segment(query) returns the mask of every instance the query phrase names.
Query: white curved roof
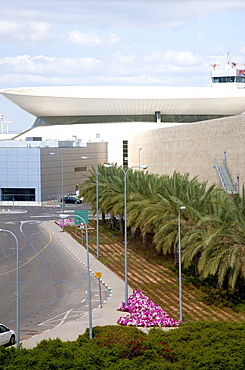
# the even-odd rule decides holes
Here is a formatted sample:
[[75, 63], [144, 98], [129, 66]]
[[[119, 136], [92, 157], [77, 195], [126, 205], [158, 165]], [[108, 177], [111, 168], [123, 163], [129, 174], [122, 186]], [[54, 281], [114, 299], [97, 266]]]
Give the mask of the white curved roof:
[[154, 114], [156, 110], [167, 115], [179, 114], [186, 115], [196, 114], [215, 115], [235, 115], [242, 114], [245, 110], [245, 89], [240, 89], [223, 85], [218, 87], [186, 88], [151, 86], [140, 86], [136, 87], [118, 86], [66, 86], [26, 88], [21, 88], [0, 90], [1, 94], [27, 112], [37, 117], [56, 116], [127, 115], [139, 115]]

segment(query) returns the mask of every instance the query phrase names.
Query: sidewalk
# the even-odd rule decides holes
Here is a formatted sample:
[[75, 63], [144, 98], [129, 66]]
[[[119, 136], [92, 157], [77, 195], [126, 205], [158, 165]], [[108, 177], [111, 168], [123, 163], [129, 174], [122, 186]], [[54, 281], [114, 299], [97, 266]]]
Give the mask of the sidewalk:
[[[92, 272], [102, 272], [102, 280], [104, 284], [110, 291], [110, 295], [107, 301], [103, 305], [102, 310], [100, 307], [92, 311], [92, 322], [93, 326], [116, 325], [117, 319], [124, 313], [117, 311], [118, 306], [124, 301], [125, 283], [120, 279], [93, 256], [90, 253], [90, 268]], [[76, 320], [67, 322], [52, 329], [47, 330], [40, 334], [34, 336], [23, 341], [22, 342], [23, 347], [28, 348], [32, 348], [43, 339], [54, 339], [58, 337], [63, 341], [72, 341], [77, 339], [78, 335], [83, 334], [88, 326], [88, 312], [80, 318]], [[82, 263], [86, 265], [87, 258], [86, 255], [86, 250], [69, 235], [65, 232], [61, 232], [60, 227], [56, 225], [54, 221], [46, 221], [42, 223], [62, 245], [66, 248]], [[129, 294], [130, 296], [133, 290], [129, 288]]]

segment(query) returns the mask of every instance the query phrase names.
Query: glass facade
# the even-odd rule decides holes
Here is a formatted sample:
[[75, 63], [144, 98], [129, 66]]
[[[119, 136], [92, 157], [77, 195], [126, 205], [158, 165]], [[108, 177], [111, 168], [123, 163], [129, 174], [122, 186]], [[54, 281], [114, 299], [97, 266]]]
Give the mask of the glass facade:
[[[73, 124], [97, 124], [104, 123], [102, 124], [111, 123], [124, 123], [128, 122], [130, 128], [130, 124], [134, 123], [147, 122], [156, 122], [157, 118], [155, 113], [151, 115], [129, 115], [113, 116], [115, 115], [107, 116], [66, 116], [44, 117], [40, 117], [36, 119], [32, 127], [32, 128], [40, 126], [66, 125]], [[167, 115], [159, 112], [159, 115], [161, 122], [186, 122], [188, 123], [202, 121], [224, 117], [226, 115], [207, 115], [203, 114], [199, 115], [175, 114]], [[96, 138], [99, 138], [99, 134], [96, 132]], [[242, 77], [235, 77], [238, 78], [244, 78]], [[218, 82], [217, 80], [212, 82]]]
[[35, 189], [23, 188], [2, 188], [1, 191], [1, 201], [35, 201]]
[[245, 76], [228, 76], [224, 77], [213, 77], [212, 80], [213, 83], [245, 83]]

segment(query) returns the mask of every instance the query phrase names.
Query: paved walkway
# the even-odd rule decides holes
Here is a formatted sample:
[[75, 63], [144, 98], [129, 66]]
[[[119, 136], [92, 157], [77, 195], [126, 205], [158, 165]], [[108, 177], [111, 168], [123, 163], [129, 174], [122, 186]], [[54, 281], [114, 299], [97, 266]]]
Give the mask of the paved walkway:
[[[93, 326], [115, 325], [119, 317], [124, 313], [117, 311], [118, 306], [124, 301], [125, 283], [94, 257], [90, 253], [90, 267], [93, 272], [101, 272], [103, 281], [110, 291], [110, 296], [104, 304], [102, 310], [100, 307], [92, 311], [92, 322]], [[83, 334], [88, 326], [88, 312], [80, 318], [76, 320], [67, 322], [59, 326], [27, 339], [22, 342], [23, 347], [28, 348], [32, 348], [43, 339], [54, 339], [58, 337], [63, 341], [72, 341], [77, 339], [78, 335]], [[55, 224], [54, 221], [47, 221], [42, 223], [72, 254], [84, 264], [86, 265], [86, 249], [84, 248], [72, 238], [69, 234], [61, 231], [60, 227]], [[129, 287], [129, 295], [133, 292]]]

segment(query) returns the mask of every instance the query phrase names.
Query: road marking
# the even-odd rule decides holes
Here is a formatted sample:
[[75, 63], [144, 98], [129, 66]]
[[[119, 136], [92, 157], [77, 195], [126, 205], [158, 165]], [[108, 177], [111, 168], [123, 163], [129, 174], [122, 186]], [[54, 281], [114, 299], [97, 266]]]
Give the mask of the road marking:
[[66, 319], [69, 315], [72, 310], [72, 308], [69, 312], [68, 310], [67, 313], [66, 313], [61, 321], [58, 326], [62, 325]]
[[46, 215], [38, 215], [28, 216], [31, 218], [45, 218], [46, 217], [53, 218], [53, 215], [49, 214], [51, 215], [48, 214]]
[[68, 282], [69, 280], [62, 279], [64, 280], [60, 280], [52, 282], [52, 284], [54, 284], [62, 282]]
[[[19, 268], [21, 268], [28, 264], [29, 263], [35, 258], [43, 252], [50, 244], [52, 240], [52, 235], [49, 230], [48, 230], [45, 228], [47, 232], [49, 235], [49, 240], [47, 244], [38, 252], [33, 256], [29, 258], [28, 259], [26, 262], [21, 265], [19, 265]], [[6, 275], [15, 271], [16, 271], [16, 268], [13, 269], [8, 271], [4, 273], [0, 273], [0, 276]], [[22, 229], [21, 231], [23, 232]]]
[[[51, 326], [56, 325], [54, 326], [59, 326], [63, 324], [67, 318], [76, 318], [81, 316], [84, 312], [82, 311], [73, 311], [73, 309], [71, 309], [61, 314], [55, 316], [43, 322], [38, 324], [40, 326]], [[58, 325], [57, 323], [58, 321]]]

